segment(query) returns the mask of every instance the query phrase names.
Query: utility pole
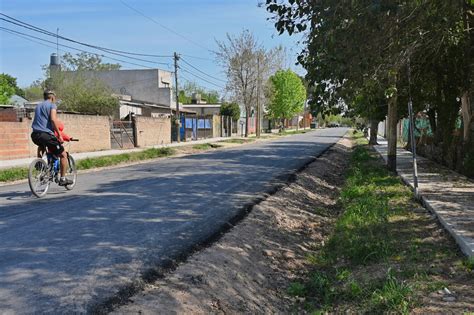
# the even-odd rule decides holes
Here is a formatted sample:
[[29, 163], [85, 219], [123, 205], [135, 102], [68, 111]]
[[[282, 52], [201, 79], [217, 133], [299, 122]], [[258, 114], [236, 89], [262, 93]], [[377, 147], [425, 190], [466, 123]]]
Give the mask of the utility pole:
[[303, 119], [303, 130], [307, 129], [306, 128], [306, 112], [307, 102], [307, 98], [304, 103]]
[[256, 133], [256, 137], [259, 138], [260, 136], [260, 126], [261, 112], [259, 99], [260, 95], [260, 53], [258, 53], [257, 58], [257, 98], [256, 103], [257, 109]]
[[179, 101], [178, 80], [178, 64], [179, 56], [175, 51], [174, 54], [174, 58], [175, 78], [175, 90], [176, 106], [176, 110], [175, 114], [176, 122], [177, 141], [179, 144], [180, 140], [180, 120]]
[[413, 116], [413, 109], [411, 91], [411, 73], [410, 58], [408, 58], [408, 69], [407, 67], [408, 75], [409, 99], [408, 106], [410, 125], [409, 123], [410, 138], [412, 153], [413, 172], [414, 188], [415, 197], [418, 199], [419, 198], [418, 181], [417, 160], [416, 157], [416, 141], [414, 133], [414, 128], [415, 120]]

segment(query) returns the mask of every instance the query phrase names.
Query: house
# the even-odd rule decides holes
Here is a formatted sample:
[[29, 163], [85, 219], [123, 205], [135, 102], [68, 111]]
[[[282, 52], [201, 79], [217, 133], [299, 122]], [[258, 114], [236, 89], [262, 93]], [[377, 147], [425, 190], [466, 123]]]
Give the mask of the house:
[[182, 104], [182, 108], [186, 110], [195, 112], [198, 115], [219, 115], [220, 113], [221, 104], [208, 104], [206, 101], [202, 100], [201, 95], [198, 93], [193, 93], [192, 95], [191, 104]]
[[[153, 104], [157, 104], [169, 107], [172, 105], [173, 98], [171, 80], [171, 72], [159, 69], [137, 69], [133, 70], [120, 70], [98, 71], [82, 71], [81, 76], [85, 78], [91, 78], [98, 79], [111, 89], [115, 94], [128, 95], [133, 99], [140, 100]], [[67, 75], [73, 72], [63, 72]]]
[[[173, 103], [172, 82], [172, 74], [169, 70], [155, 69], [110, 70], [86, 70], [80, 72], [81, 78], [88, 79], [88, 78], [100, 80], [116, 94], [123, 95], [128, 95], [135, 100], [140, 100], [147, 103], [170, 107]], [[80, 74], [75, 71], [62, 71], [56, 54], [52, 54], [50, 61], [50, 72], [52, 76], [59, 72], [63, 75], [65, 80], [70, 77]]]
[[28, 100], [18, 95], [14, 95], [10, 97], [9, 103], [14, 106], [16, 107], [23, 108], [26, 102], [27, 104]]

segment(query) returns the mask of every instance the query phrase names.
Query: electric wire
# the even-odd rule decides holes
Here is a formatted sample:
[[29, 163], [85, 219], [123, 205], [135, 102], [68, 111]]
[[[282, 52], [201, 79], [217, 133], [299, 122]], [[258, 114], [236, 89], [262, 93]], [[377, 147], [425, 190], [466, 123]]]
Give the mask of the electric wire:
[[225, 83], [222, 79], [218, 78], [207, 73], [199, 69], [188, 62], [183, 58], [181, 56], [180, 60], [184, 62], [185, 64], [189, 66], [195, 70], [208, 77], [218, 81], [218, 82]]
[[76, 44], [103, 51], [104, 52], [115, 55], [144, 62], [159, 64], [166, 64], [158, 62], [129, 56], [126, 55], [132, 55], [153, 57], [168, 58], [173, 57], [169, 55], [164, 55], [144, 54], [113, 49], [95, 45], [79, 41], [60, 35], [51, 32], [39, 27], [14, 18], [5, 14], [0, 13], [0, 15], [7, 17], [9, 19], [1, 18], [0, 19], [8, 23], [33, 31], [41, 33], [45, 35], [71, 42]]
[[133, 11], [156, 24], [170, 32], [186, 40], [195, 45], [212, 53], [216, 53], [215, 52], [187, 37], [164, 25], [160, 23], [151, 17], [145, 14], [139, 10], [122, 0], [120, 0], [121, 3], [128, 8]]
[[180, 67], [181, 70], [197, 78], [198, 78], [203, 81], [208, 83], [221, 89], [224, 89], [224, 87], [208, 80], [188, 70], [184, 68]]
[[[154, 68], [140, 64], [127, 61], [119, 59], [102, 54], [92, 52], [81, 49], [74, 47], [62, 44], [58, 44], [59, 46], [86, 53], [91, 53], [99, 56], [105, 58], [119, 62], [120, 62], [141, 67], [150, 69], [154, 69]], [[55, 45], [57, 44], [56, 42], [52, 41], [32, 35], [20, 32], [10, 29], [2, 27], [0, 27], [0, 30], [7, 31], [11, 34], [16, 33], [14, 34], [26, 36], [32, 38], [40, 40], [44, 42], [51, 43]]]

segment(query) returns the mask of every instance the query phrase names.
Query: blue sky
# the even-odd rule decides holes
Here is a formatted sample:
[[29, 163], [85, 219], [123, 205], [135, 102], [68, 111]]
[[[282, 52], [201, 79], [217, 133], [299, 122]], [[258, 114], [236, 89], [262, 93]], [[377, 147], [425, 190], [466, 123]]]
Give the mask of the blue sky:
[[[182, 54], [194, 56], [199, 58], [184, 57], [193, 65], [203, 71], [224, 80], [222, 70], [216, 63], [212, 54], [207, 49], [216, 50], [215, 40], [225, 40], [226, 33], [237, 34], [246, 29], [252, 31], [265, 47], [271, 48], [281, 44], [287, 49], [289, 65], [299, 73], [303, 73], [302, 69], [293, 65], [300, 48], [297, 44], [298, 37], [279, 36], [273, 26], [272, 22], [266, 19], [269, 15], [264, 9], [257, 6], [259, 0], [123, 0], [127, 4], [135, 8], [165, 27], [159, 25], [140, 15], [124, 5], [120, 0], [0, 0], [0, 11], [17, 19], [53, 32], [58, 28], [60, 35], [91, 44], [115, 49], [149, 54], [170, 55], [175, 51]], [[56, 51], [55, 45], [41, 41], [50, 48], [0, 30], [0, 48], [1, 52], [0, 71], [16, 77], [20, 86], [25, 87], [35, 80], [43, 76], [41, 66], [48, 63], [50, 54]], [[47, 39], [56, 42], [55, 38], [47, 37], [0, 20], [0, 26]], [[207, 88], [219, 89], [208, 83], [183, 72], [186, 77]], [[171, 58], [155, 58], [142, 57], [151, 60], [172, 64]], [[168, 68], [168, 65], [154, 65], [138, 61], [128, 61], [159, 68]], [[138, 69], [141, 67], [123, 63], [123, 69]], [[171, 32], [165, 28], [171, 29], [187, 39]], [[60, 40], [60, 43], [68, 45], [72, 44]], [[74, 46], [82, 49], [93, 50], [79, 46]], [[103, 60], [109, 62], [117, 62], [109, 59]], [[70, 52], [71, 49], [59, 47]]]

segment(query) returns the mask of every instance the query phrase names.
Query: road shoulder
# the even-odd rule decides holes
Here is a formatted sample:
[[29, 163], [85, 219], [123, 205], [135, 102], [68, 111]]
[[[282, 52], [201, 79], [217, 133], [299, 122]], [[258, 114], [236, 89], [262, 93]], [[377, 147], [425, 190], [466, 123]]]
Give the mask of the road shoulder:
[[184, 263], [178, 266], [174, 272], [148, 286], [145, 290], [129, 299], [126, 304], [116, 308], [115, 313], [176, 313], [278, 313], [290, 311], [296, 300], [286, 295], [287, 285], [302, 275], [309, 263], [306, 257], [312, 248], [322, 243], [329, 233], [331, 224], [339, 211], [337, 203], [340, 188], [344, 181], [344, 170], [348, 167], [351, 141], [345, 138], [295, 176], [294, 181], [254, 207], [251, 213], [240, 223], [223, 236], [217, 243], [193, 255]]

